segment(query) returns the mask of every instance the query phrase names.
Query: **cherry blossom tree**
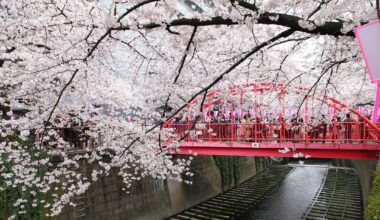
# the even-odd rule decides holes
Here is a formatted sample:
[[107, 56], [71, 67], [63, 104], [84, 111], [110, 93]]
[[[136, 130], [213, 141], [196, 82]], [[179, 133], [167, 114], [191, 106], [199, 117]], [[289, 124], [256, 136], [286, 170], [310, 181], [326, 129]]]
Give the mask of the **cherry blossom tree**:
[[[268, 81], [300, 84], [310, 88], [309, 94], [330, 94], [346, 101], [351, 105], [370, 102], [374, 90], [369, 84], [363, 61], [353, 33], [353, 27], [374, 20], [376, 16], [374, 1], [315, 0], [311, 1], [285, 0], [281, 2], [272, 0], [254, 1], [233, 0], [229, 1], [164, 1], [158, 0], [126, 1], [48, 0], [12, 1], [0, 0], [0, 92], [1, 120], [0, 165], [0, 192], [11, 189], [18, 189], [23, 193], [12, 205], [22, 214], [27, 212], [28, 198], [32, 207], [41, 206], [50, 210], [49, 215], [57, 215], [66, 204], [74, 205], [71, 201], [75, 195], [84, 193], [98, 177], [108, 175], [111, 169], [117, 169], [127, 187], [144, 176], [182, 181], [192, 175], [188, 168], [192, 158], [174, 159], [162, 145], [170, 134], [170, 130], [161, 128], [163, 124], [176, 115], [187, 111], [200, 111], [207, 93], [213, 89], [255, 81]], [[56, 128], [72, 126], [73, 120], [79, 120], [89, 128], [89, 136], [97, 140], [98, 146], [75, 156], [68, 153], [72, 149]], [[97, 165], [89, 178], [81, 174], [77, 169], [83, 161]], [[125, 114], [133, 112], [146, 117], [131, 121]], [[53, 195], [49, 202], [36, 198], [39, 193]], [[28, 112], [20, 116], [12, 113], [21, 106]], [[188, 105], [196, 99], [203, 100], [189, 109]], [[61, 158], [53, 161], [52, 156]]]

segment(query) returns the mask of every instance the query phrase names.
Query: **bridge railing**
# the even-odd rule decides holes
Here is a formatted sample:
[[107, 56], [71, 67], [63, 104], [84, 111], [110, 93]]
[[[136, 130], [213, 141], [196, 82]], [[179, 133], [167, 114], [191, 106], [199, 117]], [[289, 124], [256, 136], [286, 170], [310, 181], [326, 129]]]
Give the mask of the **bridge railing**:
[[365, 122], [339, 122], [328, 124], [313, 125], [297, 122], [293, 123], [285, 122], [280, 123], [205, 123], [193, 125], [189, 124], [172, 124], [168, 127], [173, 128], [174, 138], [189, 142], [206, 141], [263, 142], [276, 142], [274, 143], [291, 142], [318, 143], [373, 143], [377, 142], [379, 138]]

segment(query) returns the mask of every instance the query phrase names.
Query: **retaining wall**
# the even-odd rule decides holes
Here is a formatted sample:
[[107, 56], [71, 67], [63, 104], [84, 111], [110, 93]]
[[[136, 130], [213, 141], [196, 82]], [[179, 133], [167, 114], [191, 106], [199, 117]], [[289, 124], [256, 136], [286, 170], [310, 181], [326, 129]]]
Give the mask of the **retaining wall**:
[[[166, 218], [212, 197], [255, 175], [255, 174], [271, 165], [271, 160], [267, 158], [243, 157], [238, 157], [238, 165], [233, 165], [238, 171], [238, 180], [232, 181], [230, 185], [223, 186], [222, 179], [221, 168], [216, 165], [215, 160], [215, 156], [204, 156], [198, 155], [192, 162], [192, 171], [194, 175], [190, 180], [194, 183], [190, 185], [170, 180], [158, 180], [147, 177], [136, 183], [135, 182], [128, 195], [123, 189], [124, 187], [119, 176], [114, 171], [107, 177], [100, 178], [96, 183], [94, 183], [84, 195], [75, 199], [76, 207], [66, 207], [60, 216], [53, 218], [58, 220], [77, 219], [88, 219], [94, 220], [108, 219], [106, 220], [127, 219], [150, 220]], [[88, 173], [89, 167], [85, 167], [84, 171]], [[225, 176], [226, 171], [223, 171]]]

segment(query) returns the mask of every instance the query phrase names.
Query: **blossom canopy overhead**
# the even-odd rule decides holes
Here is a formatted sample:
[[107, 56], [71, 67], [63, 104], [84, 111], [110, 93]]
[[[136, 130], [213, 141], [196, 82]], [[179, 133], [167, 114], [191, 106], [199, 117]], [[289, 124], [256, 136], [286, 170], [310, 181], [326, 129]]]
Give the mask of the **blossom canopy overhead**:
[[[281, 1], [269, 0], [246, 1], [242, 0], [175, 0], [105, 1], [50, 0], [11, 1], [0, 0], [0, 156], [9, 166], [0, 166], [0, 179], [5, 181], [5, 187], [0, 187], [0, 193], [8, 187], [19, 188], [25, 191], [49, 193], [55, 195], [52, 202], [33, 201], [33, 206], [41, 205], [50, 210], [49, 214], [57, 215], [66, 204], [70, 204], [74, 195], [83, 193], [100, 176], [106, 176], [112, 169], [116, 169], [128, 187], [135, 181], [147, 176], [164, 179], [169, 178], [181, 181], [188, 175], [191, 158], [173, 159], [161, 145], [170, 131], [161, 127], [172, 117], [187, 107], [194, 99], [203, 99], [210, 90], [243, 83], [268, 81], [302, 85], [310, 89], [308, 95], [327, 94], [344, 100], [351, 105], [370, 104], [373, 94], [358, 45], [354, 38], [353, 28], [376, 19], [375, 1], [365, 1], [315, 0], [311, 1], [285, 0]], [[102, 137], [96, 149], [87, 149], [85, 153], [72, 157], [65, 152], [71, 148], [56, 129], [73, 125], [86, 124], [90, 131], [87, 135], [95, 139]], [[89, 177], [85, 176], [78, 171], [81, 161], [97, 164]], [[149, 115], [150, 120], [128, 120], [120, 111]], [[21, 209], [26, 200], [21, 198], [14, 203]], [[14, 115], [14, 109], [21, 107], [26, 111], [22, 114]], [[201, 111], [202, 106], [194, 105], [188, 111]], [[51, 155], [59, 155], [60, 160], [53, 162], [49, 159]], [[47, 167], [41, 177], [37, 178], [41, 167]], [[106, 115], [103, 108], [98, 106], [107, 106]]]

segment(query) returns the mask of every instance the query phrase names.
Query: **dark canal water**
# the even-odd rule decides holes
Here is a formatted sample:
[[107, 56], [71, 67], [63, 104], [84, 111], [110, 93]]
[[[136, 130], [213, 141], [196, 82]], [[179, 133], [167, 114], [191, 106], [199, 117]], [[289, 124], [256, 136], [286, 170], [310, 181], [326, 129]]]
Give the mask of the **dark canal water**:
[[304, 214], [308, 209], [309, 205], [312, 204], [315, 195], [319, 190], [328, 171], [328, 165], [290, 165], [295, 167], [284, 180], [277, 190], [276, 190], [269, 196], [258, 206], [249, 211], [243, 219], [280, 219], [287, 220], [302, 219]]

